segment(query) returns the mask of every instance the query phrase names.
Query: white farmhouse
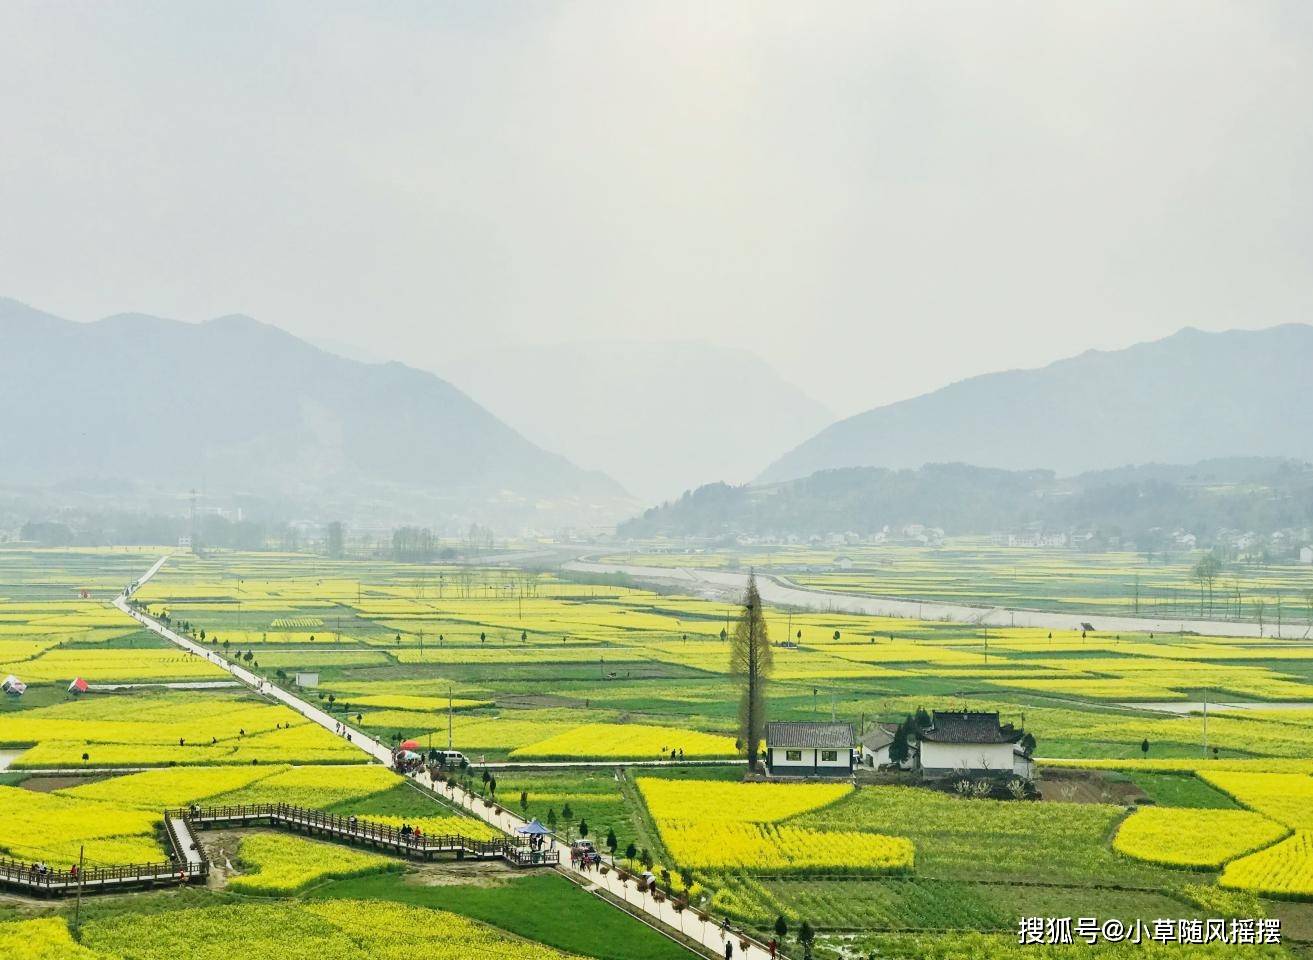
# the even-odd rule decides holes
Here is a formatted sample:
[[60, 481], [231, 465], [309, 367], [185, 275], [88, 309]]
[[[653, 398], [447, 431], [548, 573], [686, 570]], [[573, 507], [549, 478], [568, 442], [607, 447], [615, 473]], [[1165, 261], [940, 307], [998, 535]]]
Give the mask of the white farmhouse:
[[1303, 564], [1313, 564], [1313, 546], [1306, 546], [1300, 549], [1300, 562]]
[[978, 776], [1014, 774], [1028, 779], [1033, 776], [1033, 762], [1019, 745], [1025, 733], [1011, 724], [1000, 725], [998, 712], [956, 712], [934, 711], [932, 715], [933, 725], [919, 733], [919, 764], [925, 777], [946, 777], [965, 774]]
[[851, 724], [808, 722], [770, 722], [766, 724], [767, 768], [772, 776], [848, 777], [852, 775], [854, 732]]
[[[861, 762], [864, 767], [878, 770], [890, 766], [893, 762], [890, 756], [890, 749], [899, 724], [877, 724], [862, 737], [860, 742]], [[916, 743], [914, 739], [909, 742], [908, 756], [900, 765], [902, 769], [911, 769], [915, 763]]]

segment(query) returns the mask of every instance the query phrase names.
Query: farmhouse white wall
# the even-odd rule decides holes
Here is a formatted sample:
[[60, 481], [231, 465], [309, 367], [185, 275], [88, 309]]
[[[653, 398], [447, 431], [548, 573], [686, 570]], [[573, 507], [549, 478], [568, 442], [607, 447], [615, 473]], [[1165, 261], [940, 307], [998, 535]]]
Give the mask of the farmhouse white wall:
[[[816, 765], [815, 749], [806, 748], [793, 748], [789, 749], [776, 747], [771, 749], [771, 765], [782, 767], [806, 767], [810, 768]], [[797, 753], [801, 759], [789, 760], [786, 755], [790, 752]]]
[[951, 770], [963, 769], [976, 771], [985, 769], [1001, 773], [1013, 770], [1014, 743], [982, 744], [957, 744], [939, 743], [923, 740], [920, 745], [920, 763], [923, 768], [929, 770]]
[[885, 765], [891, 762], [889, 755], [889, 744], [874, 750], [868, 747], [862, 747], [863, 763], [869, 767], [877, 767]]

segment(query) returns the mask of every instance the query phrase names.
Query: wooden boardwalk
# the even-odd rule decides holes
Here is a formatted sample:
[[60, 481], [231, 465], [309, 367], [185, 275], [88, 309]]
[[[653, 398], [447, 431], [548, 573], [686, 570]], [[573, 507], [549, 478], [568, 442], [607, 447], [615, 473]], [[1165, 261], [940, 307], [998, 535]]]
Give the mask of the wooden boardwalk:
[[400, 829], [387, 824], [280, 803], [231, 806], [194, 807], [178, 813], [198, 829], [266, 824], [383, 850], [408, 859], [429, 860], [440, 854], [454, 854], [456, 859], [502, 859], [516, 867], [553, 866], [559, 862], [559, 853], [556, 849], [533, 850], [523, 843], [508, 837], [489, 840], [477, 840], [459, 834], [429, 835], [403, 834]]
[[168, 861], [107, 867], [56, 869], [35, 862], [0, 858], [0, 885], [36, 897], [63, 897], [205, 882], [211, 866], [198, 839], [199, 831], [214, 827], [240, 828], [262, 825], [314, 835], [361, 846], [369, 846], [412, 860], [431, 860], [440, 855], [453, 855], [458, 860], [503, 860], [517, 867], [556, 866], [560, 855], [555, 849], [535, 850], [510, 838], [478, 840], [457, 834], [416, 836], [389, 825], [288, 804], [285, 803], [200, 807], [164, 811], [163, 822], [171, 857]]

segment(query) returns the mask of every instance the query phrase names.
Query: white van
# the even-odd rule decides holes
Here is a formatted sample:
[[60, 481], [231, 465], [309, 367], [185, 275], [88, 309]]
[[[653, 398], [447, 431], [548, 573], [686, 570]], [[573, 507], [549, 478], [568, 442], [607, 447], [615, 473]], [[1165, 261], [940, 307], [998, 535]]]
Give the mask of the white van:
[[461, 752], [452, 750], [439, 751], [439, 762], [445, 768], [462, 768], [468, 766], [468, 760]]

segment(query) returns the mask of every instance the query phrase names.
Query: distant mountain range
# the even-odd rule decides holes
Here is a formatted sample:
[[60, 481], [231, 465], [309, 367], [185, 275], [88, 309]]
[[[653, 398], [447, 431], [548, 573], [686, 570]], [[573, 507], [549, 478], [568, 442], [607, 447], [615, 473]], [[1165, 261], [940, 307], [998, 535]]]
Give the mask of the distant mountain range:
[[974, 377], [918, 397], [867, 411], [833, 424], [773, 462], [757, 479], [762, 482], [790, 480], [841, 467], [917, 468], [928, 463], [956, 462], [1009, 469], [1042, 468], [1066, 475], [1139, 463], [1189, 464], [1204, 459], [1241, 456], [1313, 459], [1313, 325], [1290, 324], [1262, 330], [1207, 333], [1189, 327], [1165, 339], [1115, 351], [1090, 351], [1039, 369], [1007, 371]]
[[805, 439], [833, 420], [832, 412], [751, 352], [702, 342], [601, 342], [500, 349], [438, 359], [433, 369], [463, 388], [532, 439], [582, 465], [606, 471], [640, 499], [655, 503], [715, 479], [739, 484], [752, 478], [779, 452]]
[[76, 483], [104, 489], [125, 482], [157, 488], [193, 488], [282, 498], [332, 519], [335, 511], [374, 511], [392, 521], [510, 522], [540, 529], [612, 521], [634, 505], [620, 485], [601, 472], [585, 470], [529, 441], [447, 381], [399, 363], [367, 364], [337, 356], [250, 317], [228, 316], [197, 325], [130, 313], [87, 324], [66, 321], [10, 300], [0, 300], [0, 486], [32, 486]]
[[888, 530], [895, 539], [903, 527], [914, 524], [943, 530], [948, 535], [972, 535], [1026, 531], [1089, 535], [1091, 545], [1133, 542], [1142, 550], [1181, 549], [1173, 534], [1179, 531], [1195, 536], [1200, 546], [1218, 543], [1223, 534], [1291, 532], [1271, 548], [1289, 554], [1313, 537], [1313, 466], [1306, 462], [1241, 457], [1190, 465], [1156, 465], [1092, 472], [1065, 479], [1043, 470], [1013, 471], [956, 464], [933, 464], [910, 470], [859, 467], [822, 471], [794, 481], [735, 487], [713, 483], [620, 525], [618, 535], [630, 538], [806, 537], [853, 533], [866, 538]]

